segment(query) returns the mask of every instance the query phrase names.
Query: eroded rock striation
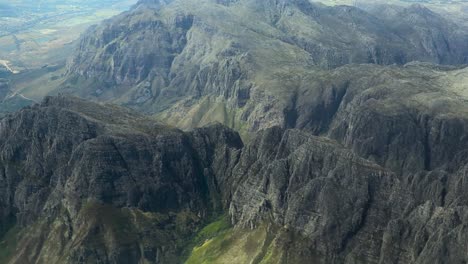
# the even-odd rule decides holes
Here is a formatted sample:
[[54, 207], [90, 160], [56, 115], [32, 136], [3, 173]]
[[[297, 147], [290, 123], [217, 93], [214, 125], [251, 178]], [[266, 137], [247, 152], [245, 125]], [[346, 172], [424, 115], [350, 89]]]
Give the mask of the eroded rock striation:
[[[202, 126], [214, 121], [220, 122], [239, 131], [244, 134], [277, 125], [282, 126], [285, 118], [289, 125], [294, 125], [295, 98], [299, 96], [295, 91], [313, 81], [310, 76], [318, 78], [326, 76], [352, 82], [356, 80], [349, 68], [341, 69], [344, 65], [369, 63], [376, 65], [403, 65], [415, 61], [443, 64], [454, 64], [461, 65], [467, 63], [468, 53], [466, 29], [420, 5], [405, 7], [379, 6], [377, 10], [384, 10], [382, 15], [370, 7], [365, 10], [348, 6], [331, 7], [302, 0], [273, 1], [265, 0], [217, 1], [211, 0], [197, 1], [178, 0], [174, 1], [142, 1], [132, 10], [89, 30], [81, 39], [74, 56], [69, 60], [67, 80], [59, 91], [76, 94], [83, 97], [116, 102], [147, 112], [156, 114], [165, 121], [185, 129]], [[395, 70], [390, 67], [355, 67], [363, 78], [373, 78], [385, 70], [391, 75]], [[333, 109], [315, 109], [314, 113], [326, 124], [337, 105], [326, 105]], [[365, 82], [365, 90], [378, 83]], [[403, 76], [408, 70], [401, 69]], [[339, 94], [329, 96], [344, 96]]]
[[207, 217], [223, 208], [219, 197], [219, 189], [215, 176], [218, 156], [224, 157], [223, 153], [242, 147], [242, 142], [237, 134], [221, 126], [215, 126], [188, 133], [164, 126], [131, 111], [117, 107], [86, 102], [76, 98], [59, 97], [45, 99], [43, 103], [23, 110], [2, 120], [0, 128], [2, 152], [0, 165], [1, 211], [0, 223], [3, 229], [14, 223], [22, 229], [11, 263], [109, 263], [138, 263], [145, 260], [154, 263], [172, 263], [187, 237]]
[[[256, 229], [266, 222], [273, 223], [282, 230], [301, 233], [293, 239], [285, 239], [282, 231], [270, 230], [272, 238], [265, 240], [266, 248], [280, 252], [278, 257], [265, 263], [299, 263], [313, 259], [315, 263], [454, 263], [466, 261], [467, 257], [462, 251], [467, 239], [465, 232], [467, 206], [461, 192], [462, 187], [455, 187], [465, 179], [466, 161], [453, 172], [441, 169], [401, 175], [360, 157], [336, 142], [296, 130], [283, 130], [278, 127], [262, 132], [248, 145], [244, 148], [233, 177], [239, 184], [233, 194], [229, 210], [233, 222], [239, 226]], [[268, 260], [264, 251], [262, 258]]]
[[[3, 247], [10, 253], [0, 253], [0, 261], [8, 263], [181, 263], [207, 257], [213, 264], [236, 256], [241, 262], [298, 263], [312, 259], [317, 263], [454, 263], [466, 261], [467, 257], [462, 249], [466, 246], [467, 200], [464, 181], [467, 169], [466, 150], [461, 143], [448, 154], [442, 150], [450, 144], [443, 139], [456, 133], [465, 139], [464, 120], [444, 122], [438, 140], [430, 141], [431, 148], [439, 150], [428, 168], [402, 170], [376, 160], [364, 159], [363, 155], [335, 140], [300, 130], [275, 127], [261, 131], [245, 146], [237, 133], [219, 124], [185, 132], [164, 125], [150, 118], [118, 106], [94, 103], [71, 97], [47, 97], [42, 103], [9, 115], [1, 120], [0, 130], [2, 151], [0, 157], [0, 223]], [[233, 227], [227, 231], [206, 231], [215, 228], [199, 229], [224, 211]], [[206, 249], [209, 255], [197, 254]], [[242, 250], [244, 244], [251, 248]]]
[[[0, 263], [206, 263], [391, 263], [468, 263], [466, 227], [468, 223], [466, 185], [468, 157], [468, 87], [468, 70], [461, 65], [467, 62], [466, 30], [420, 5], [407, 7], [379, 6], [380, 16], [373, 7], [362, 9], [345, 6], [329, 7], [303, 0], [261, 1], [246, 0], [158, 1], [139, 1], [134, 9], [90, 29], [81, 39], [76, 53], [69, 61], [66, 79], [58, 91], [125, 105], [155, 115], [150, 117], [116, 105], [95, 103], [72, 97], [48, 97], [41, 103], [1, 118], [0, 128]], [[222, 214], [228, 223], [216, 221], [204, 227]], [[184, 132], [155, 120], [161, 120], [188, 131]], [[457, 66], [431, 64], [461, 64]]]

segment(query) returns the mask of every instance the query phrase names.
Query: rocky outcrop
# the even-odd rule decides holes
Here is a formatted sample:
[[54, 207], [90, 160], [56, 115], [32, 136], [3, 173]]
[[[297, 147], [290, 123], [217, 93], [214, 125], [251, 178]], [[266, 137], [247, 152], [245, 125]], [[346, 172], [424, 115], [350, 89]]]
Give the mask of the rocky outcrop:
[[362, 157], [373, 161], [398, 173], [416, 172], [422, 170], [432, 170], [445, 167], [454, 159], [462, 159], [463, 153], [467, 146], [466, 136], [467, 122], [465, 115], [466, 107], [459, 82], [463, 82], [467, 69], [436, 69], [431, 66], [417, 64], [403, 67], [389, 67], [376, 68], [370, 65], [350, 66], [342, 67], [329, 74], [312, 74], [304, 78], [301, 87], [290, 95], [291, 100], [285, 115], [285, 126], [293, 127], [309, 131], [317, 135], [325, 135], [336, 140]]
[[135, 84], [143, 81], [150, 77], [159, 77], [160, 81], [167, 81], [168, 74], [175, 55], [180, 53], [186, 45], [186, 35], [193, 23], [193, 17], [179, 15], [168, 21], [158, 20], [157, 9], [137, 8], [131, 16], [124, 14], [119, 16], [96, 28], [88, 29], [89, 33], [84, 35], [79, 44], [80, 50], [86, 50], [86, 53], [77, 53], [70, 62], [69, 71], [78, 73], [88, 78], [100, 75], [100, 80], [106, 83], [127, 84]]
[[[172, 1], [142, 1], [132, 10], [89, 30], [81, 39], [75, 54], [68, 63], [68, 81], [60, 90], [101, 100], [117, 101], [146, 112], [162, 113], [165, 120], [171, 120], [185, 129], [206, 124], [203, 111], [197, 111], [205, 100], [220, 102], [232, 111], [228, 113], [229, 117], [209, 121], [221, 121], [230, 126], [229, 122], [256, 130], [280, 124], [270, 118], [280, 116], [285, 105], [284, 98], [278, 94], [296, 89], [301, 76], [312, 73], [314, 68], [334, 69], [340, 66], [355, 63], [370, 63], [382, 65], [403, 64], [416, 60], [444, 64], [462, 64], [467, 62], [468, 52], [464, 30], [441, 16], [423, 7], [413, 6], [386, 12], [384, 16], [376, 16], [374, 12], [346, 6], [329, 7], [300, 0], [276, 1], [210, 1], [197, 2], [186, 0]], [[280, 76], [285, 83], [271, 83]], [[176, 115], [184, 111], [182, 118]]]
[[44, 103], [23, 110], [2, 120], [0, 128], [2, 151], [0, 165], [1, 209], [0, 221], [2, 228], [8, 227], [7, 223], [16, 222], [17, 227], [31, 228], [30, 232], [23, 233], [18, 239], [25, 250], [18, 249], [9, 261], [16, 263], [77, 263], [82, 261], [108, 263], [138, 263], [143, 260], [152, 263], [169, 263], [181, 251], [187, 237], [208, 217], [223, 209], [219, 198], [220, 192], [215, 173], [221, 170], [218, 156], [242, 147], [242, 142], [237, 134], [223, 127], [215, 126], [185, 134], [177, 130], [163, 126], [154, 121], [122, 108], [86, 102], [75, 98], [60, 97], [45, 99]]
[[200, 227], [221, 212], [226, 212], [234, 227], [230, 236], [220, 236], [196, 246], [204, 251], [222, 240], [221, 253], [244, 247], [248, 256], [242, 260], [258, 263], [277, 253], [279, 262], [302, 263], [311, 259], [319, 263], [465, 263], [468, 258], [463, 252], [466, 247], [467, 200], [465, 179], [467, 174], [467, 90], [468, 70], [461, 67], [409, 62], [415, 60], [447, 64], [467, 63], [466, 38], [463, 29], [419, 5], [403, 8], [385, 6], [380, 17], [373, 10], [342, 6], [329, 7], [300, 0], [276, 1], [199, 1], [175, 0], [171, 1], [142, 1], [132, 10], [91, 29], [81, 38], [77, 52], [68, 65], [67, 79], [60, 91], [127, 105], [152, 114], [183, 129], [189, 129], [218, 121], [239, 131], [249, 143], [245, 146], [237, 133], [219, 124], [184, 132], [161, 124], [154, 119], [117, 106], [92, 103], [69, 97], [47, 98], [44, 102], [1, 119], [0, 127], [0, 235], [6, 239], [14, 236], [19, 246], [5, 260], [0, 253], [0, 263], [179, 263]]
[[[273, 23], [288, 36], [285, 41], [290, 42], [306, 50], [311, 56], [315, 64], [325, 68], [334, 68], [348, 63], [402, 64], [412, 61], [424, 61], [436, 63], [457, 64], [462, 64], [466, 62], [467, 55], [466, 50], [457, 55], [450, 49], [454, 46], [464, 47], [462, 43], [464, 39], [461, 28], [426, 8], [419, 5], [414, 5], [407, 8], [399, 8], [385, 5], [381, 5], [370, 13], [355, 7], [347, 6], [325, 7], [301, 0], [299, 1], [284, 1], [274, 10]], [[314, 25], [314, 29], [307, 31], [294, 23], [296, 19], [305, 20]], [[384, 12], [385, 16], [381, 16], [383, 10], [397, 9], [397, 12]], [[290, 29], [300, 30], [301, 34], [290, 34]], [[272, 8], [265, 8], [269, 13]], [[276, 6], [271, 4], [265, 5]]]
[[[233, 192], [229, 211], [233, 222], [239, 226], [260, 231], [265, 222], [277, 227], [269, 229], [273, 240], [265, 240], [267, 248], [274, 247], [277, 254], [283, 255], [282, 260], [297, 263], [311, 259], [316, 263], [453, 263], [466, 261], [467, 257], [462, 250], [468, 238], [465, 231], [467, 206], [461, 192], [463, 186], [455, 187], [465, 178], [465, 164], [459, 172], [451, 173], [439, 170], [402, 176], [358, 156], [334, 141], [318, 137], [296, 130], [283, 130], [278, 127], [262, 132], [244, 148], [232, 175], [239, 187]], [[299, 233], [300, 246], [298, 240], [285, 239], [281, 232]], [[291, 246], [301, 248], [292, 252]]]
[[[239, 258], [248, 261], [269, 259], [275, 264], [281, 259], [297, 264], [311, 258], [318, 263], [428, 263], [450, 263], [467, 261], [463, 249], [468, 238], [465, 231], [468, 196], [465, 191], [467, 168], [464, 120], [437, 117], [417, 119], [413, 130], [407, 132], [392, 119], [400, 117], [400, 124], [406, 124], [401, 111], [369, 114], [383, 126], [395, 124], [386, 131], [400, 133], [392, 142], [400, 145], [398, 152], [389, 148], [381, 152], [388, 154], [364, 157], [371, 147], [364, 144], [350, 144], [295, 129], [276, 127], [261, 131], [244, 146], [238, 134], [218, 123], [186, 133], [161, 124], [152, 119], [121, 107], [88, 102], [75, 97], [47, 97], [42, 103], [3, 118], [0, 123], [1, 146], [0, 161], [0, 221], [2, 244], [10, 253], [0, 255], [1, 263], [181, 263], [191, 249], [198, 230], [214, 216], [226, 211], [234, 229], [200, 245], [196, 244], [195, 250], [208, 250], [225, 240], [215, 252], [225, 260], [243, 244], [256, 240]], [[378, 140], [378, 134], [372, 134], [372, 123], [366, 120], [369, 129], [347, 137], [357, 141], [367, 135]], [[404, 161], [393, 155], [406, 152], [415, 156], [402, 167], [388, 161]], [[349, 116], [345, 124], [359, 132], [360, 121]], [[420, 132], [427, 138], [419, 150], [418, 125], [431, 129]], [[354, 85], [350, 84], [342, 102], [353, 103], [347, 99]], [[360, 111], [364, 120], [372, 108]], [[401, 141], [412, 137], [415, 132], [412, 144]], [[427, 146], [436, 151], [424, 155]], [[333, 122], [327, 126], [338, 129]]]

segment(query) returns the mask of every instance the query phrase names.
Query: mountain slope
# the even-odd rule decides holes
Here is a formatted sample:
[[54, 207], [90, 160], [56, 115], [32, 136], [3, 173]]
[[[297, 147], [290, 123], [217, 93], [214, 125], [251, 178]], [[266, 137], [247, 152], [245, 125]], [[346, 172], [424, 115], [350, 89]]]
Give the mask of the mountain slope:
[[[463, 250], [468, 239], [465, 230], [468, 198], [465, 191], [466, 163], [466, 144], [461, 140], [456, 147], [445, 140], [467, 139], [466, 120], [432, 123], [430, 145], [434, 152], [420, 154], [414, 151], [415, 158], [432, 153], [431, 168], [382, 166], [334, 140], [294, 129], [288, 130], [276, 127], [261, 131], [245, 147], [237, 133], [220, 125], [214, 125], [189, 132], [183, 132], [121, 107], [94, 103], [68, 97], [48, 97], [42, 103], [8, 116], [1, 120], [0, 130], [2, 150], [0, 154], [0, 221], [1, 241], [0, 260], [4, 263], [182, 263], [221, 263], [235, 259], [240, 263], [302, 263], [311, 259], [318, 263], [456, 263], [468, 260]], [[401, 129], [398, 139], [411, 135]], [[202, 228], [220, 214], [225, 216], [212, 223]], [[397, 140], [402, 153], [406, 150], [402, 142]], [[405, 125], [403, 118], [394, 120]]]
[[[385, 7], [389, 10], [381, 16], [352, 7], [342, 6], [330, 7], [299, 0], [277, 1], [193, 1], [178, 0], [174, 1], [143, 1], [132, 10], [89, 30], [82, 38], [76, 53], [69, 61], [67, 80], [60, 87], [59, 91], [130, 106], [145, 112], [156, 113], [165, 121], [183, 128], [191, 128], [217, 121], [239, 130], [243, 134], [276, 125], [292, 124], [285, 113], [292, 109], [296, 90], [301, 89], [311, 80], [310, 76], [337, 75], [341, 79], [349, 78], [350, 83], [356, 78], [346, 73], [350, 67], [340, 68], [348, 63], [403, 64], [415, 60], [447, 64], [465, 64], [468, 52], [465, 30], [426, 8], [417, 5], [406, 8]], [[381, 71], [370, 66], [359, 68], [355, 71], [369, 72], [368, 79]], [[389, 72], [396, 71], [390, 67]]]
[[466, 162], [455, 162], [454, 171], [439, 169], [428, 172], [421, 171], [411, 174], [399, 175], [372, 162], [365, 160], [333, 141], [296, 130], [285, 130], [273, 128], [258, 134], [242, 151], [239, 162], [235, 164], [231, 178], [233, 184], [238, 186], [232, 194], [229, 212], [235, 228], [223, 232], [194, 249], [188, 263], [366, 263], [462, 263], [468, 259], [463, 249], [466, 245], [467, 204], [463, 181], [466, 176]]
[[[461, 186], [457, 187], [465, 177], [466, 161], [458, 163], [454, 172], [439, 169], [428, 172], [400, 175], [361, 158], [335, 142], [295, 130], [283, 131], [277, 128], [260, 133], [243, 151], [234, 173], [240, 184], [233, 196], [229, 211], [234, 222], [239, 226], [248, 227], [261, 232], [265, 223], [272, 223], [267, 232], [270, 237], [265, 239], [264, 251], [259, 263], [302, 263], [310, 261], [314, 263], [462, 263], [467, 258], [462, 249], [466, 244], [466, 214], [467, 206]], [[233, 248], [224, 249], [221, 259], [229, 253]], [[207, 252], [217, 248], [208, 246]], [[206, 263], [222, 263], [214, 261]]]
[[[465, 182], [468, 160], [467, 67], [431, 64], [466, 64], [466, 39], [463, 29], [418, 4], [406, 8], [385, 6], [382, 14], [345, 6], [329, 7], [300, 0], [270, 1], [237, 0], [161, 1], [142, 1], [131, 11], [90, 29], [82, 38], [76, 54], [69, 62], [64, 80], [56, 91], [126, 105], [154, 115], [149, 117], [115, 105], [104, 105], [67, 97], [48, 97], [44, 102], [3, 118], [0, 124], [0, 230], [1, 241], [0, 262], [21, 263], [297, 263], [467, 263], [466, 247], [467, 199]], [[238, 134], [219, 124], [184, 132], [159, 123], [156, 119], [187, 130], [218, 121], [240, 132], [248, 143], [244, 146]]]
[[214, 169], [222, 164], [215, 162], [216, 156], [232, 148], [239, 148], [243, 145], [237, 134], [218, 126], [188, 134], [161, 125], [147, 118], [122, 108], [86, 102], [75, 98], [47, 98], [43, 103], [21, 111], [2, 120], [0, 128], [2, 151], [0, 165], [1, 210], [0, 223], [2, 233], [12, 225], [16, 225], [16, 242], [12, 245], [1, 245], [14, 247], [7, 256], [2, 256], [1, 263], [50, 263], [78, 263], [82, 261], [89, 263], [138, 263], [142, 261], [170, 263], [178, 259], [178, 255], [195, 229], [210, 217], [220, 212], [223, 207], [214, 176]]

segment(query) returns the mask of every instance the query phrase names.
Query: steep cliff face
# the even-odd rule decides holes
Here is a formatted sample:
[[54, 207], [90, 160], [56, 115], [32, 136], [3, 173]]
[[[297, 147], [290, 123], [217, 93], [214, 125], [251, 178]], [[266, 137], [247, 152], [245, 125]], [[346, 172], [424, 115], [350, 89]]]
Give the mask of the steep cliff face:
[[[466, 226], [468, 222], [466, 189], [468, 132], [468, 70], [459, 66], [446, 66], [409, 62], [415, 60], [446, 64], [467, 63], [466, 35], [463, 29], [418, 4], [407, 8], [383, 6], [379, 17], [372, 7], [365, 10], [345, 6], [329, 7], [303, 0], [269, 1], [238, 0], [168, 1], [140, 1], [134, 9], [91, 29], [82, 38], [75, 56], [71, 58], [61, 91], [125, 105], [156, 115], [158, 119], [187, 130], [217, 121], [237, 130], [250, 142], [245, 147], [237, 133], [221, 125], [212, 125], [186, 133], [159, 123], [154, 119], [117, 106], [92, 103], [69, 97], [46, 98], [45, 102], [0, 119], [0, 263], [181, 263], [294, 263], [468, 263]], [[220, 214], [225, 214], [220, 220], [200, 229]]]
[[[395, 66], [355, 65], [344, 66], [331, 71], [317, 71], [296, 75], [294, 79], [285, 78], [284, 73], [275, 73], [269, 81], [262, 84], [270, 89], [263, 94], [259, 94], [241, 109], [234, 110], [213, 99], [205, 99], [194, 109], [190, 105], [177, 105], [162, 115], [165, 119], [183, 127], [189, 127], [197, 124], [183, 122], [193, 116], [201, 123], [207, 122], [202, 112], [214, 119], [221, 115], [220, 120], [226, 120], [225, 124], [238, 129], [246, 135], [254, 131], [273, 126], [300, 129], [318, 135], [332, 138], [366, 159], [371, 160], [398, 173], [412, 173], [422, 170], [431, 170], [445, 166], [451, 159], [463, 159], [463, 155], [456, 154], [467, 148], [466, 90], [467, 70], [463, 68], [439, 67], [424, 64], [415, 63], [400, 67]], [[240, 126], [230, 120], [240, 115], [244, 125]], [[210, 112], [210, 107], [216, 109]]]
[[466, 34], [463, 29], [429, 10], [419, 6], [400, 8], [386, 7], [385, 15], [378, 16], [373, 12], [345, 6], [329, 7], [300, 0], [278, 1], [209, 1], [178, 0], [174, 1], [143, 1], [134, 9], [90, 30], [82, 38], [75, 54], [68, 63], [68, 81], [63, 86], [61, 91], [125, 104], [146, 112], [158, 113], [162, 119], [183, 128], [190, 128], [218, 121], [242, 131], [255, 131], [275, 125], [282, 125], [283, 111], [291, 107], [289, 99], [283, 95], [296, 90], [304, 78], [320, 69], [332, 69], [352, 63], [370, 63], [383, 65], [402, 64], [416, 60], [444, 64], [462, 64], [467, 62]]
[[[70, 97], [48, 97], [42, 103], [3, 118], [0, 123], [1, 146], [0, 165], [0, 234], [1, 238], [0, 261], [4, 263], [158, 263], [199, 263], [221, 263], [235, 259], [239, 263], [298, 263], [312, 259], [318, 263], [456, 263], [468, 260], [463, 250], [466, 246], [467, 196], [465, 190], [467, 172], [465, 120], [433, 119], [426, 122], [431, 129], [426, 142], [431, 147], [429, 167], [424, 167], [425, 159], [417, 152], [419, 144], [416, 140], [407, 147], [399, 140], [400, 150], [387, 150], [393, 155], [407, 151], [416, 157], [406, 170], [370, 156], [373, 160], [365, 159], [363, 143], [347, 147], [335, 140], [298, 130], [275, 127], [261, 131], [245, 147], [237, 133], [221, 125], [214, 125], [189, 132], [183, 132], [121, 107], [93, 103]], [[206, 227], [201, 227], [223, 212], [227, 217]], [[397, 138], [412, 137], [407, 131], [396, 125], [400, 134]], [[400, 115], [386, 115], [391, 120]], [[383, 125], [388, 123], [373, 116]]]
[[422, 64], [409, 64], [404, 67], [378, 67], [367, 65], [341, 67], [332, 73], [326, 72], [311, 74], [302, 79], [299, 89], [290, 94], [290, 102], [285, 112], [285, 126], [298, 128], [320, 135], [325, 135], [336, 140], [363, 157], [374, 161], [399, 173], [411, 172], [434, 169], [444, 165], [467, 147], [466, 134], [467, 128], [465, 96], [466, 85], [462, 84], [466, 77], [467, 69], [439, 68]]
[[[364, 160], [331, 140], [312, 136], [297, 130], [283, 131], [278, 128], [263, 132], [245, 149], [236, 168], [236, 174], [241, 178], [239, 187], [233, 195], [230, 211], [234, 221], [239, 225], [255, 228], [261, 223], [270, 222], [288, 232], [298, 232], [303, 236], [302, 241], [309, 246], [303, 246], [304, 256], [314, 256], [316, 263], [341, 263], [353, 259], [358, 263], [377, 263], [380, 254], [381, 238], [388, 221], [394, 212], [400, 212], [406, 206], [398, 203], [394, 199], [400, 199], [399, 195], [404, 192], [398, 176], [374, 163]], [[290, 260], [294, 257], [285, 254], [284, 258]], [[277, 249], [281, 252], [288, 246]]]
[[187, 31], [192, 27], [193, 19], [189, 16], [176, 15], [169, 21], [163, 21], [160, 17], [157, 9], [141, 7], [134, 10], [130, 15], [125, 13], [97, 27], [91, 28], [81, 39], [79, 47], [84, 51], [76, 54], [70, 63], [70, 71], [78, 73], [88, 78], [103, 74], [100, 81], [119, 84], [135, 84], [146, 80], [150, 74], [154, 77], [158, 76], [167, 78], [172, 63], [176, 54], [178, 54], [185, 48]]
[[[235, 166], [232, 181], [238, 183], [237, 189], [233, 192], [229, 212], [240, 233], [244, 232], [241, 227], [256, 230], [246, 236], [255, 236], [259, 239], [258, 252], [249, 258], [260, 263], [301, 263], [312, 260], [317, 263], [463, 263], [468, 257], [462, 249], [466, 246], [466, 202], [460, 184], [466, 176], [466, 162], [455, 162], [459, 168], [451, 172], [441, 169], [402, 175], [363, 159], [332, 140], [314, 136], [297, 130], [283, 130], [278, 127], [262, 132], [243, 149], [239, 161]], [[219, 253], [218, 259], [223, 259], [235, 247], [233, 246]], [[236, 241], [236, 236], [228, 234], [227, 244]], [[208, 244], [206, 251], [217, 250], [216, 245]]]
[[223, 208], [219, 197], [219, 189], [215, 179], [216, 165], [214, 155], [243, 147], [237, 134], [223, 127], [215, 126], [188, 134], [161, 125], [152, 120], [118, 107], [98, 105], [73, 98], [46, 98], [43, 103], [21, 111], [2, 120], [0, 128], [2, 150], [1, 159], [1, 225], [3, 229], [14, 223], [23, 230], [17, 236], [17, 246], [9, 257], [10, 263], [97, 263], [138, 263], [142, 261], [153, 263], [171, 263], [177, 258], [186, 240], [203, 221]]

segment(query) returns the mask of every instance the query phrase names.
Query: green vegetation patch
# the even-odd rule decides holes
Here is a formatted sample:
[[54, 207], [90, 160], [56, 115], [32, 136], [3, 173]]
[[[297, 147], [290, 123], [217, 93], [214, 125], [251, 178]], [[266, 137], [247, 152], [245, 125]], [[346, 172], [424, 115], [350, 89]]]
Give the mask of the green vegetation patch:
[[[263, 251], [264, 245], [267, 240], [267, 228], [263, 226], [252, 230], [229, 228], [221, 220], [211, 224], [202, 229], [196, 237], [196, 240], [205, 238], [204, 242], [195, 246], [190, 255], [185, 263], [188, 264], [235, 263], [249, 263], [256, 259], [259, 256], [263, 255]], [[216, 235], [214, 237], [208, 238], [213, 235]]]
[[219, 217], [215, 221], [206, 226], [199, 232], [198, 233], [194, 239], [194, 244], [196, 245], [200, 245], [205, 242], [205, 241], [213, 238], [225, 233], [232, 227], [228, 218], [228, 216], [224, 215], [223, 215]]
[[195, 239], [198, 243], [193, 248], [185, 264], [221, 264], [242, 263], [265, 264], [292, 263], [322, 263], [323, 258], [314, 250], [313, 246], [307, 238], [300, 234], [274, 225], [265, 223], [253, 229], [240, 228], [227, 225], [220, 219], [208, 225], [199, 232]]

